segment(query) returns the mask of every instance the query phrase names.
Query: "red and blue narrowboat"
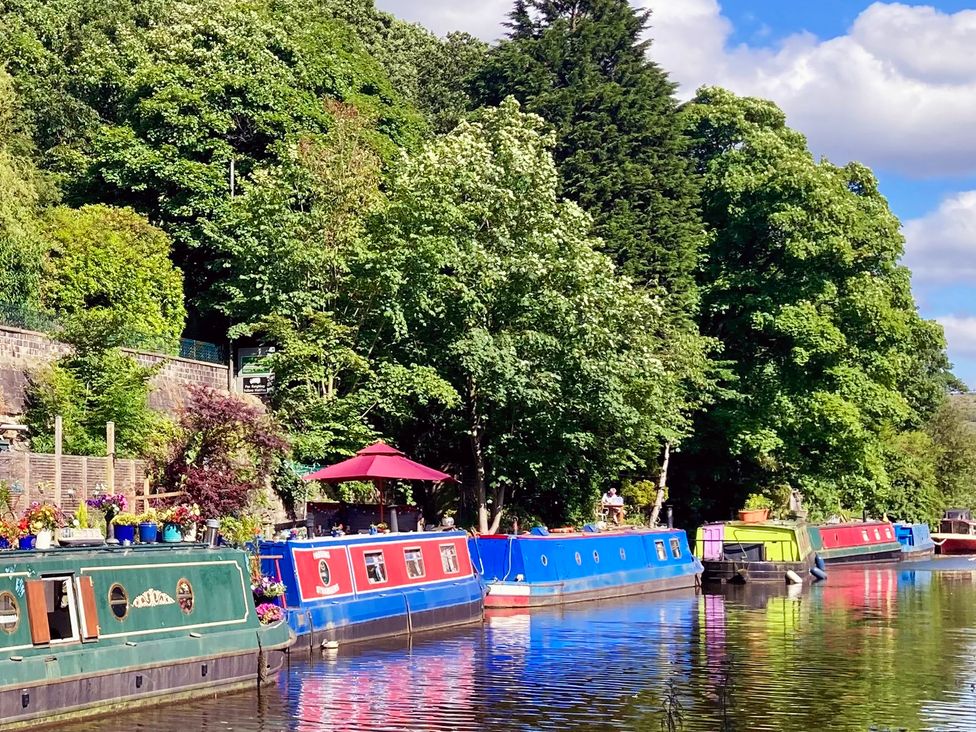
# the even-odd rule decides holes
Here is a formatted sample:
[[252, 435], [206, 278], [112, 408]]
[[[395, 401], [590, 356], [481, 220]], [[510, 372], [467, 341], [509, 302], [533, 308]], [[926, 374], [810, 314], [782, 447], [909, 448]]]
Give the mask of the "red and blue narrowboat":
[[260, 548], [263, 573], [285, 584], [286, 591], [282, 598], [288, 623], [301, 640], [311, 646], [333, 641], [346, 643], [407, 634], [481, 621], [483, 613], [484, 586], [474, 570], [464, 531], [437, 531], [355, 535], [263, 542]]
[[826, 564], [839, 563], [855, 563], [897, 561], [902, 558], [902, 546], [897, 539], [894, 526], [889, 521], [866, 521], [813, 525], [809, 526], [810, 539], [813, 550]]
[[471, 554], [487, 585], [486, 608], [535, 607], [693, 587], [698, 583], [703, 566], [690, 550], [685, 532], [672, 529], [639, 529], [551, 534], [538, 526], [526, 535], [482, 535], [470, 539]]

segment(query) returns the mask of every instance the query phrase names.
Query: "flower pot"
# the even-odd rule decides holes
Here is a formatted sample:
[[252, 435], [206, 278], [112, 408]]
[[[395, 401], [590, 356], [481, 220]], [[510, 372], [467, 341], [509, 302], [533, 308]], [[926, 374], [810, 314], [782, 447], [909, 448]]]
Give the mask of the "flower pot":
[[130, 544], [135, 542], [135, 533], [136, 527], [133, 525], [115, 525], [114, 536], [121, 543], [125, 543], [127, 540]]
[[194, 523], [184, 534], [184, 541], [191, 542], [195, 542], [197, 538], [197, 525]]
[[142, 543], [153, 543], [157, 541], [158, 531], [158, 526], [154, 523], [148, 522], [139, 524], [139, 541]]
[[18, 548], [21, 550], [31, 550], [35, 548], [36, 538], [34, 535], [29, 535], [18, 538]]
[[0, 550], [9, 549], [10, 547], [10, 543], [6, 538], [2, 537], [0, 537]]
[[166, 543], [175, 543], [183, 541], [183, 536], [179, 524], [166, 523], [163, 528], [162, 537], [162, 541]]
[[35, 549], [44, 550], [52, 548], [54, 545], [54, 535], [52, 530], [46, 529], [41, 529], [36, 536]]
[[768, 517], [769, 509], [764, 508], [762, 509], [741, 510], [738, 512], [739, 520], [746, 523], [759, 523], [765, 521]]

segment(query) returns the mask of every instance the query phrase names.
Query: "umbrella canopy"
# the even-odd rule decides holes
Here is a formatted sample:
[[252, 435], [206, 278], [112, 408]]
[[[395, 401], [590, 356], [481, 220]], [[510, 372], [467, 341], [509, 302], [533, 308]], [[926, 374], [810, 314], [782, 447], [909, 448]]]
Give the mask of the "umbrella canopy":
[[382, 442], [378, 442], [359, 451], [356, 456], [331, 466], [319, 470], [304, 476], [305, 481], [317, 480], [327, 482], [340, 482], [353, 480], [374, 481], [392, 480], [397, 479], [406, 480], [454, 481], [453, 477], [440, 471], [430, 468], [406, 458], [403, 453]]

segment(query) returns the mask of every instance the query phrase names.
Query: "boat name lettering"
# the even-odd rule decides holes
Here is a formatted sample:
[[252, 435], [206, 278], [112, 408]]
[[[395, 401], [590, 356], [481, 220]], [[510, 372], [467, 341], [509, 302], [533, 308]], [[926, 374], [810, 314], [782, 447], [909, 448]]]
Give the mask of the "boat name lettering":
[[132, 606], [136, 608], [148, 608], [166, 605], [175, 604], [175, 599], [162, 591], [155, 589], [149, 589], [140, 595], [132, 601]]
[[327, 587], [320, 586], [316, 588], [317, 594], [327, 596], [335, 594], [340, 590], [339, 584], [334, 584]]
[[312, 554], [313, 559], [330, 559], [330, 552], [326, 550], [324, 551], [317, 551]]

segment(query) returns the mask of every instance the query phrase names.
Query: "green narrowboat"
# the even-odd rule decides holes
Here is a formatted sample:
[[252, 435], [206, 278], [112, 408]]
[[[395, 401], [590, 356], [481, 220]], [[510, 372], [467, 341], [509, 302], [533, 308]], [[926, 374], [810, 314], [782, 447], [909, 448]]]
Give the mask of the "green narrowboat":
[[255, 614], [247, 555], [238, 550], [186, 544], [60, 549], [45, 551], [0, 552], [0, 725], [5, 731], [118, 711], [128, 707], [254, 687], [280, 665], [294, 638], [285, 622], [262, 627]]
[[807, 574], [814, 562], [813, 550], [806, 526], [802, 524], [772, 521], [759, 523], [730, 521], [702, 525], [697, 531], [695, 552], [703, 564], [702, 581], [723, 582], [768, 581], [785, 582], [787, 572], [793, 572], [801, 577]]

